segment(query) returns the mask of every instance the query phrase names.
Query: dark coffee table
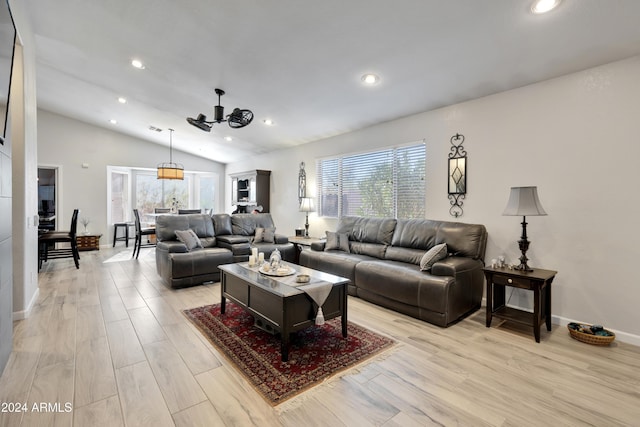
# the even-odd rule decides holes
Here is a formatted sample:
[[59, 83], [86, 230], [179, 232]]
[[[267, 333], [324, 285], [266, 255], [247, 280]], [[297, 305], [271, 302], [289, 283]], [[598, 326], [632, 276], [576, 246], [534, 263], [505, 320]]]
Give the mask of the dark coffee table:
[[322, 308], [325, 320], [341, 316], [342, 336], [347, 338], [347, 286], [349, 279], [285, 262], [289, 266], [296, 270], [296, 274], [282, 277], [268, 276], [259, 272], [257, 267], [249, 268], [247, 263], [228, 264], [219, 266], [221, 273], [221, 312], [224, 316], [226, 299], [233, 301], [254, 316], [257, 325], [268, 331], [281, 334], [281, 361], [288, 361], [288, 355], [290, 334], [315, 324], [317, 305], [304, 291], [296, 288], [295, 277], [299, 274], [308, 274], [311, 278], [310, 283], [325, 282], [331, 283], [333, 287]]

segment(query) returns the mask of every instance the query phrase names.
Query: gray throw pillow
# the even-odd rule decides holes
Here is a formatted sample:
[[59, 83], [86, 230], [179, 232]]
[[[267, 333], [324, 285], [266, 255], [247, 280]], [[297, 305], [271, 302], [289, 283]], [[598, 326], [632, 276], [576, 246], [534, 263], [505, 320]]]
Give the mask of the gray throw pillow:
[[259, 243], [264, 241], [264, 233], [265, 229], [260, 227], [259, 227], [255, 229], [255, 230], [253, 242], [255, 243]]
[[275, 228], [271, 227], [272, 228], [265, 228], [263, 238], [264, 242], [269, 243], [275, 243]]
[[253, 242], [256, 243], [264, 242], [267, 243], [275, 243], [275, 228], [266, 228], [258, 227], [255, 229], [255, 233]]
[[333, 250], [340, 250], [348, 253], [350, 252], [348, 234], [346, 233], [341, 233], [326, 231], [326, 235], [327, 237], [324, 251]]
[[185, 244], [188, 251], [189, 251], [195, 248], [202, 248], [203, 246], [201, 241], [197, 235], [191, 228], [187, 230], [176, 230], [175, 233], [178, 240]]
[[445, 258], [447, 255], [447, 247], [446, 243], [442, 243], [433, 247], [424, 254], [420, 262], [420, 267], [421, 271], [429, 271], [434, 263]]

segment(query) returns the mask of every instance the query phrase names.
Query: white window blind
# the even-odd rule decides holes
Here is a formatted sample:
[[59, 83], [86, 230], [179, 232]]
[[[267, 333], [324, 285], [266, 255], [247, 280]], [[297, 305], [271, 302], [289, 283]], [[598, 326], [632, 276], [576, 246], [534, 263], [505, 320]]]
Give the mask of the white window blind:
[[338, 217], [351, 215], [404, 218], [423, 218], [425, 214], [425, 179], [426, 151], [424, 143], [366, 153], [349, 155], [337, 158], [323, 159], [317, 161], [317, 179], [319, 199], [318, 211], [321, 216]]

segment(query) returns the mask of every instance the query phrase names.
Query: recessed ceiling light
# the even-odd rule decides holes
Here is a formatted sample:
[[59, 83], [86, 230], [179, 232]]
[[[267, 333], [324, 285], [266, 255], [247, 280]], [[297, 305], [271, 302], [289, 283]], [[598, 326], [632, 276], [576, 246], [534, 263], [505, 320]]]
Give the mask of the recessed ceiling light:
[[537, 14], [541, 14], [546, 13], [556, 8], [560, 4], [561, 0], [535, 0], [531, 8], [532, 13]]
[[144, 64], [139, 60], [137, 59], [135, 59], [131, 61], [131, 65], [136, 68], [139, 69], [144, 69], [146, 68]]
[[123, 104], [127, 103], [127, 102], [126, 98], [122, 97], [119, 97], [118, 100], [119, 103]]
[[117, 125], [117, 120], [113, 119], [110, 119], [109, 121], [110, 123], [115, 125], [116, 123]]
[[262, 121], [266, 124], [265, 125], [269, 126], [273, 126], [275, 124], [273, 120], [269, 119], [265, 119]]
[[228, 136], [224, 137], [225, 140], [229, 142], [230, 142], [234, 139], [232, 137]]
[[380, 79], [377, 75], [369, 73], [370, 74], [366, 74], [361, 77], [362, 82], [367, 85], [374, 85], [378, 83], [379, 83]]

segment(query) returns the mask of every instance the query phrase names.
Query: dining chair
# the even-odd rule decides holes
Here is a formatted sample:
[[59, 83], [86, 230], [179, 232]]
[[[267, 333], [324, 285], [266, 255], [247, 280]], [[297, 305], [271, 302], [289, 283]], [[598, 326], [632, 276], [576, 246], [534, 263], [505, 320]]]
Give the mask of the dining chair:
[[154, 208], [154, 213], [158, 214], [169, 213], [171, 212], [171, 209], [169, 208]]
[[147, 227], [143, 228], [141, 225], [138, 209], [134, 209], [135, 224], [136, 234], [135, 238], [134, 249], [132, 257], [138, 258], [140, 252], [140, 248], [143, 246], [147, 247], [150, 246], [155, 246], [155, 243], [149, 242], [145, 244], [142, 243], [142, 237], [146, 235], [148, 240], [150, 238], [147, 236], [155, 236], [156, 232], [155, 228], [151, 227]]
[[202, 210], [200, 209], [178, 209], [178, 214], [198, 214], [202, 213]]
[[[42, 266], [42, 262], [46, 262], [50, 259], [73, 258], [76, 268], [79, 269], [79, 260], [80, 258], [77, 243], [77, 225], [79, 209], [74, 209], [72, 216], [71, 223], [69, 231], [52, 230], [39, 235], [39, 270]], [[68, 242], [69, 246], [60, 247], [59, 244], [67, 244]]]

